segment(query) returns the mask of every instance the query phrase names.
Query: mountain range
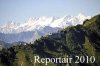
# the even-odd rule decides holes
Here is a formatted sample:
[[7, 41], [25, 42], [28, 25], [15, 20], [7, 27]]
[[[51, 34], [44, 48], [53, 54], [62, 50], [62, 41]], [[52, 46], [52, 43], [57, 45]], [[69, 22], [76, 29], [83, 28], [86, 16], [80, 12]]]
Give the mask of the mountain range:
[[[25, 45], [21, 44], [22, 45], [17, 45], [9, 48], [5, 48], [0, 51], [0, 66], [100, 66], [100, 14], [99, 14], [89, 19], [85, 20], [82, 25], [70, 26], [58, 31], [58, 32], [43, 36], [40, 38], [34, 41], [34, 43], [29, 43]], [[54, 61], [53, 59], [52, 62], [49, 63], [50, 60], [48, 60], [48, 64], [46, 65], [45, 59], [42, 58], [54, 58], [52, 59], [59, 58], [67, 58], [70, 57], [72, 58], [72, 62], [70, 63], [57, 62], [53, 63]], [[39, 62], [35, 63], [35, 56], [39, 56], [41, 58], [36, 58], [39, 59], [40, 63]], [[77, 57], [75, 56], [79, 56], [79, 60]], [[64, 61], [66, 59], [64, 59], [60, 61]], [[43, 63], [40, 62], [42, 61]], [[20, 44], [19, 42], [18, 44]], [[76, 62], [78, 63], [75, 63]]]
[[37, 18], [28, 18], [30, 19], [25, 22], [20, 24], [18, 24], [13, 22], [5, 24], [6, 25], [1, 25], [0, 28], [0, 40], [3, 41], [10, 43], [15, 42], [21, 41], [28, 42], [35, 42], [33, 41], [41, 37], [42, 36], [52, 33], [57, 32], [57, 31], [69, 26], [74, 26], [78, 24], [83, 24], [83, 21], [87, 19], [89, 19], [92, 17], [90, 16], [86, 16], [82, 14], [80, 14], [76, 16], [72, 16], [68, 15], [70, 16], [58, 17], [56, 17], [52, 16], [54, 17], [49, 17], [45, 16]]

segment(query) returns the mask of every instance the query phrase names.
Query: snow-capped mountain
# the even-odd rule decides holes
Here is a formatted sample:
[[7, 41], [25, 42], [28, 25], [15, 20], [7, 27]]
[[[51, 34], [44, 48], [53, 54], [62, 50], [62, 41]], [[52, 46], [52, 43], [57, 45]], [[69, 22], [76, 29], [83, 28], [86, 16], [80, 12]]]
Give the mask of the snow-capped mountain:
[[76, 16], [68, 16], [60, 17], [56, 17], [52, 16], [54, 17], [49, 17], [45, 16], [37, 18], [29, 18], [29, 20], [24, 23], [20, 24], [14, 23], [13, 22], [5, 24], [5, 25], [0, 26], [0, 34], [1, 32], [0, 36], [0, 40], [2, 41], [11, 42], [20, 41], [31, 42], [40, 37], [49, 33], [52, 33], [58, 31], [60, 29], [64, 28], [68, 26], [73, 26], [78, 24], [82, 24], [85, 19], [89, 19], [91, 18], [90, 16], [86, 16], [82, 14], [80, 14]]
[[81, 14], [77, 15], [79, 16], [71, 16], [57, 17], [49, 17], [45, 16], [38, 18], [29, 18], [29, 20], [24, 23], [20, 24], [12, 23], [14, 22], [8, 23], [0, 27], [0, 32], [3, 33], [7, 34], [10, 33], [17, 33], [31, 31], [41, 30], [45, 27], [48, 26], [53, 28], [57, 28], [55, 27], [60, 28], [64, 28], [68, 26], [73, 25], [82, 24], [85, 19], [89, 19], [92, 17], [88, 16], [85, 16]]

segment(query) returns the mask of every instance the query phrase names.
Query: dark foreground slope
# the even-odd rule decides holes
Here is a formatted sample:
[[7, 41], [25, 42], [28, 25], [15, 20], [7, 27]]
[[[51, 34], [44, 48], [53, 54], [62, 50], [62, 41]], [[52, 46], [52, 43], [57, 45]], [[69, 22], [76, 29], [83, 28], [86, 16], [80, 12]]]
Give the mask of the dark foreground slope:
[[[4, 50], [0, 51], [0, 66], [45, 66], [45, 64], [40, 63], [36, 63], [35, 65], [34, 60], [34, 56], [38, 55], [42, 58], [43, 57], [56, 58], [60, 57], [65, 58], [68, 56], [72, 57], [73, 59], [72, 63], [66, 64], [67, 63], [63, 64], [57, 63], [58, 64], [54, 63], [50, 63], [46, 66], [100, 66], [100, 15], [96, 15], [98, 16], [94, 16], [92, 19], [84, 21], [84, 24], [82, 25], [80, 25], [69, 27], [57, 32], [58, 33], [54, 33], [51, 35], [49, 35], [42, 37], [34, 42], [34, 44], [22, 45], [15, 46], [7, 49], [2, 49]], [[84, 57], [88, 56], [89, 57], [94, 56], [96, 60], [95, 61], [94, 63], [89, 63], [91, 62], [87, 63], [86, 62], [82, 63], [76, 63], [75, 65], [74, 61], [75, 63], [75, 56], [86, 56]]]

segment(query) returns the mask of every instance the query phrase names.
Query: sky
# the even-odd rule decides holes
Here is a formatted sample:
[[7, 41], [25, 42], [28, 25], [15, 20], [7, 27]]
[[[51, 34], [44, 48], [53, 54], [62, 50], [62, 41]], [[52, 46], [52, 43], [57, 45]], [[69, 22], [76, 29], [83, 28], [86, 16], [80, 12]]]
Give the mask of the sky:
[[100, 0], [0, 0], [0, 25], [13, 21], [14, 22], [20, 22], [18, 23], [24, 22], [30, 18], [32, 17], [36, 17], [49, 16], [55, 16], [59, 17], [67, 15], [74, 15], [72, 16], [76, 15], [75, 16], [79, 14], [80, 13], [91, 16], [98, 14], [100, 14]]

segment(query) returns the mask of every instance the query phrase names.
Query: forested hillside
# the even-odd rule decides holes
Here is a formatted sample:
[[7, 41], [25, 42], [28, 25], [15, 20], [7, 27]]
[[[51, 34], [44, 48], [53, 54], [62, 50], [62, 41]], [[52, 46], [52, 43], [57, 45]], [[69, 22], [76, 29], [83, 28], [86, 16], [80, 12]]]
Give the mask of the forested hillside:
[[[93, 17], [89, 20], [85, 20], [83, 24], [84, 25], [80, 25], [72, 26], [68, 27], [62, 30], [57, 32], [58, 33], [52, 33], [54, 34], [44, 36], [39, 39], [37, 39], [32, 45], [31, 43], [26, 45], [19, 45], [15, 46], [5, 49], [5, 48], [0, 51], [0, 66], [45, 66], [45, 64], [41, 63], [34, 63], [34, 56], [38, 55], [42, 58], [46, 58], [46, 57], [50, 58], [54, 57], [53, 58], [61, 57], [64, 58], [68, 56], [72, 57], [74, 60], [73, 59], [72, 63], [67, 63], [69, 64], [63, 63], [65, 64], [57, 63], [58, 64], [54, 63], [50, 63], [46, 66], [100, 66], [100, 14], [98, 15], [97, 15]], [[94, 56], [95, 58], [96, 59], [94, 63], [85, 63], [87, 62], [81, 63], [82, 62], [78, 63], [74, 63], [75, 59], [75, 56], [90, 56], [88, 57]]]

